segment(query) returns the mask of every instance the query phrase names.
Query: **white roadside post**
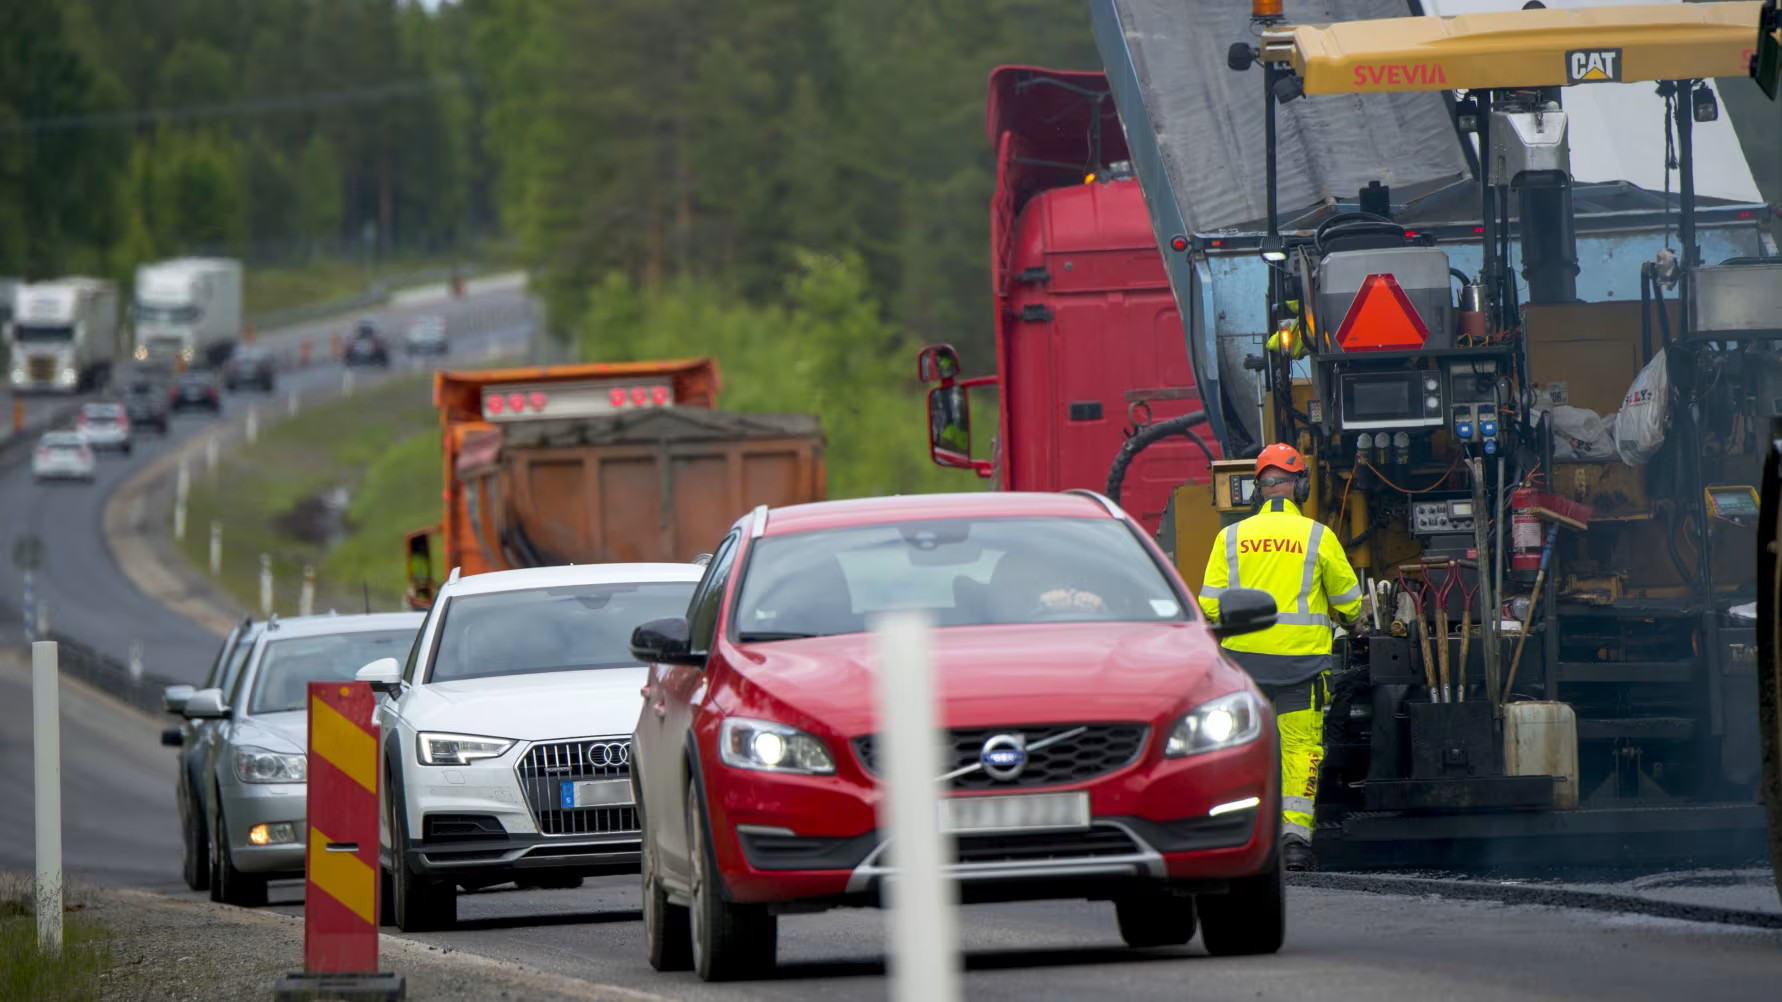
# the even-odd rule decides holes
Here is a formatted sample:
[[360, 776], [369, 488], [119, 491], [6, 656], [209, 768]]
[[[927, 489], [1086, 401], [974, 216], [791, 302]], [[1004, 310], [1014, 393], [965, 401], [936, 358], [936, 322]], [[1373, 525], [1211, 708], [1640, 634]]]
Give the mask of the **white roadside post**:
[[219, 449], [217, 437], [214, 433], [207, 437], [205, 445], [205, 457], [207, 476], [214, 479], [216, 474], [219, 461]]
[[259, 592], [261, 612], [263, 616], [270, 616], [272, 611], [273, 589], [273, 581], [272, 562], [269, 554], [261, 553], [260, 559]]
[[62, 877], [61, 771], [60, 754], [58, 645], [51, 640], [32, 644], [32, 680], [35, 825], [35, 914], [39, 949], [58, 953], [62, 945], [63, 894]]
[[354, 386], [354, 375], [352, 369], [343, 369], [342, 375], [340, 391], [342, 395], [349, 395], [353, 392]]
[[303, 569], [303, 573], [299, 601], [298, 615], [304, 617], [313, 615], [313, 610], [315, 593], [316, 571], [314, 565], [306, 564]]
[[210, 527], [209, 562], [210, 573], [214, 576], [220, 574], [222, 563], [222, 525], [220, 521], [212, 520]]
[[177, 469], [175, 498], [173, 516], [173, 533], [176, 541], [184, 541], [186, 530], [187, 503], [189, 492], [189, 471], [186, 461], [182, 458]]
[[128, 663], [128, 669], [133, 681], [140, 681], [144, 671], [143, 644], [139, 641], [132, 641], [129, 648]]
[[257, 408], [250, 407], [245, 422], [245, 438], [247, 443], [251, 445], [257, 441], [258, 425]]
[[293, 418], [299, 415], [300, 407], [300, 396], [295, 390], [288, 392], [287, 399], [287, 415]]
[[876, 617], [874, 642], [879, 706], [878, 748], [884, 748], [885, 794], [881, 802], [881, 829], [887, 833], [896, 861], [895, 875], [884, 882], [890, 910], [889, 968], [894, 1002], [956, 1002], [959, 998], [959, 962], [954, 892], [943, 876], [950, 842], [939, 827], [941, 757], [936, 718], [937, 689], [930, 650], [930, 627], [926, 616], [915, 612], [892, 612]]

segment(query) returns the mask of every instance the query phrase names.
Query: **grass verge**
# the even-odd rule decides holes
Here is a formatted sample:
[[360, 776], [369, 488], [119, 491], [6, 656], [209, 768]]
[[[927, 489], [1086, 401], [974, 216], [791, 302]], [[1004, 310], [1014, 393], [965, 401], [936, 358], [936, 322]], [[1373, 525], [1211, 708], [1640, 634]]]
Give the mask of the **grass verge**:
[[38, 949], [31, 881], [15, 874], [0, 874], [0, 999], [32, 1000], [36, 1002], [84, 1002], [101, 997], [102, 975], [109, 968], [111, 957], [106, 930], [79, 913], [83, 905], [73, 904], [63, 916], [63, 950], [58, 954]]
[[[430, 399], [431, 376], [396, 377], [352, 395], [313, 402], [295, 419], [282, 420], [263, 429], [257, 442], [227, 454], [213, 480], [196, 469], [188, 502], [188, 533], [181, 550], [195, 568], [208, 570], [210, 526], [214, 520], [222, 525], [222, 565], [218, 583], [245, 607], [258, 609], [260, 554], [271, 557], [274, 581], [274, 611], [287, 616], [297, 614], [303, 566], [317, 567], [316, 611], [362, 609], [367, 591], [374, 609], [399, 608], [405, 585], [402, 540], [404, 532], [438, 520], [440, 509], [438, 424]], [[331, 493], [348, 498], [343, 520], [321, 503]]]

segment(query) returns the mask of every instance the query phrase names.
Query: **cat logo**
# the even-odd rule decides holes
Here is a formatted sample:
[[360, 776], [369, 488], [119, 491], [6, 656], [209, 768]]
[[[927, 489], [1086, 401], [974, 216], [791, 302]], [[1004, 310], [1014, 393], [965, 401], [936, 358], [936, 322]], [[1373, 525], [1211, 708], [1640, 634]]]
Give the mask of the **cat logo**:
[[1598, 49], [1594, 50], [1569, 50], [1566, 54], [1568, 84], [1618, 82], [1622, 79], [1621, 59], [1622, 49]]

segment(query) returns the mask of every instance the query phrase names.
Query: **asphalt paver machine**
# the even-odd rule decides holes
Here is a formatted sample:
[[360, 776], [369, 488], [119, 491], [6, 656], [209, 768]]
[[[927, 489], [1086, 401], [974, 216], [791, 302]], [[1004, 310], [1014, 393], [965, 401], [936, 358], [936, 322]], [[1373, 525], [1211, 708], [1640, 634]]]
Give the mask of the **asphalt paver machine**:
[[[1269, 441], [1296, 443], [1314, 468], [1307, 512], [1337, 530], [1371, 594], [1363, 622], [1336, 643], [1314, 846], [1331, 866], [1476, 861], [1623, 864], [1649, 860], [1752, 858], [1763, 852], [1755, 614], [1758, 487], [1771, 419], [1782, 415], [1782, 263], [1766, 230], [1775, 209], [1695, 197], [1693, 129], [1720, 118], [1711, 79], [1747, 76], [1762, 3], [1669, 4], [1288, 24], [1278, 0], [1259, 0], [1222, 59], [1231, 102], [1264, 98], [1249, 119], [1226, 117], [1237, 166], [1259, 138], [1262, 160], [1236, 177], [1263, 190], [1256, 225], [1207, 227], [1221, 194], [1198, 185], [1182, 131], [1217, 96], [1189, 95], [1171, 37], [1195, 38], [1193, 19], [1146, 0], [1096, 0], [1096, 33], [1175, 288], [1210, 427], [1227, 457], [1249, 455]], [[1577, 184], [1570, 171], [1566, 87], [1648, 81], [1664, 99], [1677, 195]], [[1217, 463], [1213, 485], [1179, 488], [1163, 534], [1185, 576], [1197, 582], [1217, 528], [1250, 512], [1249, 462]], [[1397, 13], [1392, 3], [1356, 0], [1336, 13]], [[1230, 330], [1244, 298], [1248, 327]]]

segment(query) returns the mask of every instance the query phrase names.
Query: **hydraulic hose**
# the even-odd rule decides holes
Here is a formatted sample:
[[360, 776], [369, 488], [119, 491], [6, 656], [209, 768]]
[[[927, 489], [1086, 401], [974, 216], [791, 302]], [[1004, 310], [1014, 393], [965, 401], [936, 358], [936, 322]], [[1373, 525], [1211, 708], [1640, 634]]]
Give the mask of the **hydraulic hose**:
[[1203, 410], [1146, 425], [1125, 441], [1110, 468], [1105, 491], [1106, 496], [1117, 504], [1121, 502], [1121, 490], [1128, 468], [1135, 457], [1146, 448], [1175, 434], [1182, 434], [1194, 442], [1205, 455], [1210, 469], [1215, 459], [1209, 446], [1192, 428], [1207, 421], [1207, 412]]

